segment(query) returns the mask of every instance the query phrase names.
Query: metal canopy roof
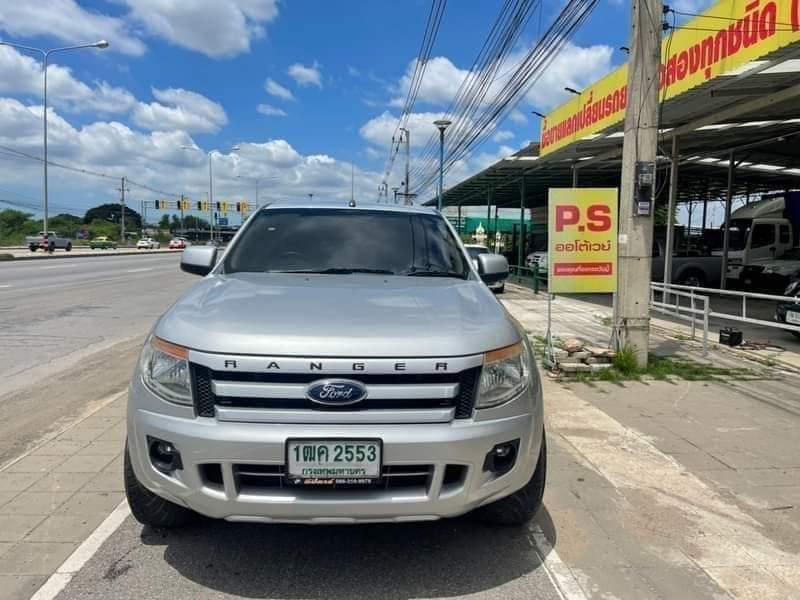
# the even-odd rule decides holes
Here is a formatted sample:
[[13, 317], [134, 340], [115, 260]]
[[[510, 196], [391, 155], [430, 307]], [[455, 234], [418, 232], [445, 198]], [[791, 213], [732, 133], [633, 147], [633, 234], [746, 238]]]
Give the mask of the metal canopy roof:
[[[796, 44], [775, 52], [761, 60], [752, 62], [735, 72], [719, 77], [664, 103], [661, 110], [661, 134], [659, 158], [660, 195], [657, 201], [666, 202], [667, 185], [661, 185], [668, 172], [673, 135], [678, 137], [680, 162], [678, 201], [725, 198], [727, 192], [729, 155], [733, 151], [736, 168], [734, 195], [800, 188], [800, 47]], [[577, 169], [579, 187], [619, 187], [623, 133], [621, 123], [539, 159], [539, 143], [532, 144], [445, 191], [443, 206], [463, 206], [486, 205], [490, 193], [493, 206], [520, 206], [522, 176], [525, 177], [525, 207], [545, 206], [547, 202], [547, 190], [551, 187], [572, 187], [573, 167]], [[436, 204], [434, 197], [425, 204]]]

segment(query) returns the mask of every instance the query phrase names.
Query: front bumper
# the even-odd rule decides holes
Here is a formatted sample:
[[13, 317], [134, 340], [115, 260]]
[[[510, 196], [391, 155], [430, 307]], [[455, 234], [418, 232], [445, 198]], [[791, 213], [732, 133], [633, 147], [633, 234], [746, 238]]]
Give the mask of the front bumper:
[[[239, 521], [322, 523], [395, 522], [428, 520], [457, 516], [517, 491], [529, 481], [537, 465], [543, 432], [540, 397], [533, 413], [507, 415], [489, 420], [468, 420], [446, 423], [395, 425], [350, 425], [235, 423], [181, 414], [182, 408], [171, 407], [166, 414], [148, 409], [156, 399], [135, 375], [130, 391], [128, 423], [128, 441], [132, 464], [138, 480], [153, 493], [210, 517]], [[289, 487], [255, 488], [242, 486], [236, 478], [235, 465], [283, 465], [286, 439], [293, 437], [331, 439], [380, 438], [383, 442], [383, 465], [430, 465], [431, 471], [426, 483], [418, 487], [391, 489], [325, 490]], [[150, 462], [147, 445], [147, 436], [169, 441], [181, 452], [183, 468], [171, 475], [160, 473]], [[495, 445], [519, 439], [518, 457], [512, 469], [499, 476], [483, 469], [486, 455]], [[219, 485], [209, 483], [200, 466], [210, 464], [220, 464], [222, 481]], [[458, 481], [445, 481], [445, 474], [449, 465], [459, 466], [463, 475]], [[541, 394], [537, 386], [524, 394]], [[509, 404], [523, 404], [517, 400]]]

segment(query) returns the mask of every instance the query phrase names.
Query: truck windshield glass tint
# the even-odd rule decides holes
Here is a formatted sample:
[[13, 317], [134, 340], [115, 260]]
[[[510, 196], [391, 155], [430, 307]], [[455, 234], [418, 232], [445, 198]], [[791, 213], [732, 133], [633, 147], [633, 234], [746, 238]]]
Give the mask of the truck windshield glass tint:
[[442, 218], [432, 215], [382, 211], [327, 209], [287, 209], [266, 209], [255, 215], [226, 257], [223, 272], [283, 272], [338, 273], [346, 271], [392, 275], [442, 274], [466, 278], [469, 272], [465, 258]]

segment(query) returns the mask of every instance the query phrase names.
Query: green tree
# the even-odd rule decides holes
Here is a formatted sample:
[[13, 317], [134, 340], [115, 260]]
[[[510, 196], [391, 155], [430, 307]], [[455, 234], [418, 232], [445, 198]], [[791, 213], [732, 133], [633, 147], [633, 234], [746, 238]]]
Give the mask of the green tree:
[[[96, 220], [101, 220], [115, 223], [119, 223], [121, 212], [119, 203], [107, 203], [92, 208], [87, 211], [83, 219], [83, 223], [89, 224]], [[125, 216], [126, 230], [138, 230], [142, 228], [142, 222], [141, 215], [126, 205], [125, 210]]]
[[41, 225], [37, 221], [33, 220], [32, 215], [18, 210], [10, 209], [0, 210], [0, 245], [18, 245], [22, 243], [26, 235], [36, 235]]
[[166, 214], [161, 216], [161, 218], [158, 225], [159, 229], [164, 230], [169, 230], [170, 228], [170, 216]]
[[106, 236], [117, 241], [119, 239], [120, 229], [118, 225], [105, 220], [97, 219], [88, 224], [88, 229], [91, 240], [99, 236]]

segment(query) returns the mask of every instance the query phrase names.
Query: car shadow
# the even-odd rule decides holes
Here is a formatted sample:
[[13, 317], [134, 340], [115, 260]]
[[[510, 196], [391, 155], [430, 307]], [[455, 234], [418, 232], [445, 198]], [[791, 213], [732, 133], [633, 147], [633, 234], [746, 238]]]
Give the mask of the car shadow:
[[[545, 555], [556, 545], [556, 531], [545, 506], [529, 526], [517, 528], [484, 525], [469, 517], [416, 524], [371, 524], [348, 526], [269, 525], [233, 523], [203, 519], [190, 528], [170, 531], [144, 528], [140, 536], [143, 544], [164, 546], [164, 560], [184, 577], [202, 586], [227, 594], [249, 598], [316, 598], [336, 599], [379, 598], [390, 600], [404, 600], [410, 598], [466, 595], [492, 589], [540, 569]], [[536, 546], [534, 533], [543, 533], [548, 543]]]

